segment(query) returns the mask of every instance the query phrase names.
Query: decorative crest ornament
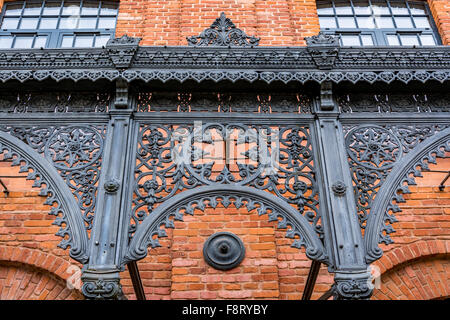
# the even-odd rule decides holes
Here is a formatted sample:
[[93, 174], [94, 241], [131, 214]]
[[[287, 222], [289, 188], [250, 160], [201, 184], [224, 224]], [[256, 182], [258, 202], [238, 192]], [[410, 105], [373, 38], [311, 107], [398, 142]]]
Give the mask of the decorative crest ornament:
[[317, 35], [309, 37], [305, 37], [306, 42], [308, 47], [309, 46], [339, 46], [339, 37], [334, 35], [326, 34], [320, 31]]
[[339, 53], [340, 44], [339, 43], [339, 36], [336, 36], [320, 32], [316, 35], [311, 37], [305, 37], [308, 52], [310, 53], [316, 65], [320, 69], [326, 69], [328, 70], [333, 68], [336, 59]]
[[106, 48], [111, 59], [116, 68], [123, 69], [129, 67], [136, 52], [139, 46], [140, 38], [136, 38], [130, 37], [125, 34], [122, 37], [108, 40], [106, 44]]
[[253, 36], [247, 36], [245, 32], [240, 29], [238, 29], [230, 19], [226, 17], [223, 11], [219, 17], [212, 23], [210, 27], [201, 32], [200, 36], [195, 36], [187, 37], [188, 45], [191, 46], [201, 47], [206, 46], [220, 46], [245, 47], [258, 46], [260, 38], [257, 38]]

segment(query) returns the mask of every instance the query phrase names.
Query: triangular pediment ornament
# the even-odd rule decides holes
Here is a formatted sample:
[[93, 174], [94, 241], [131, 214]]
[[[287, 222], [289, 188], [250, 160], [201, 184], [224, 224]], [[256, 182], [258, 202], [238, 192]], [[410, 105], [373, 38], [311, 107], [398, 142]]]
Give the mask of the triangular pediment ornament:
[[250, 47], [258, 45], [260, 39], [253, 36], [247, 36], [245, 32], [235, 26], [233, 22], [222, 12], [219, 18], [218, 18], [212, 23], [210, 27], [201, 32], [200, 36], [195, 36], [187, 37], [188, 45], [191, 46], [201, 47], [208, 46], [235, 47]]

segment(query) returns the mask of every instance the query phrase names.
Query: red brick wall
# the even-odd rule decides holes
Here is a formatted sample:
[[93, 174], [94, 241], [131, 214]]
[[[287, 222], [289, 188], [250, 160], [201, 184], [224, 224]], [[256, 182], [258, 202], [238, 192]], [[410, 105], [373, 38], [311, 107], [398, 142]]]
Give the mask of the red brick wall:
[[[216, 209], [208, 208], [203, 212], [197, 210], [193, 216], [185, 216], [184, 222], [176, 221], [174, 231], [169, 233], [168, 238], [161, 241], [163, 248], [151, 249], [147, 258], [138, 263], [146, 293], [149, 298], [162, 299], [272, 299], [300, 299], [311, 262], [306, 258], [304, 251], [289, 247], [292, 240], [284, 238], [285, 231], [277, 230], [274, 222], [267, 222], [267, 215], [259, 216], [255, 210], [247, 212], [246, 208], [237, 209], [218, 206]], [[239, 266], [231, 270], [225, 271], [218, 271], [204, 262], [202, 251], [204, 242], [211, 234], [224, 230], [234, 233], [240, 237], [244, 244], [246, 252], [245, 258]], [[127, 272], [123, 272], [124, 279], [123, 283], [125, 292], [130, 294], [130, 298], [134, 298], [132, 286]]]
[[441, 36], [442, 42], [445, 46], [450, 44], [450, 1], [446, 0], [428, 0], [428, 3], [438, 29]]
[[[45, 198], [38, 196], [38, 190], [31, 187], [33, 182], [25, 179], [25, 175], [19, 172], [19, 167], [11, 167], [9, 162], [0, 162], [0, 177], [10, 192], [6, 197], [1, 186], [0, 201], [0, 299], [81, 299], [83, 295], [79, 292], [78, 271], [82, 267], [68, 256], [68, 252], [56, 247], [61, 239], [55, 235], [60, 227], [52, 225], [54, 216], [47, 215], [51, 207], [44, 204]], [[75, 289], [71, 290], [67, 288], [66, 281], [70, 281]], [[15, 178], [22, 175], [24, 178]]]
[[187, 45], [186, 37], [197, 35], [206, 28], [223, 12], [241, 29], [251, 36], [261, 37], [260, 45], [267, 46], [283, 46], [304, 45], [303, 37], [317, 34], [319, 30], [318, 21], [315, 4], [315, 0], [289, 0], [279, 1], [257, 0], [170, 0], [166, 1], [121, 1], [119, 17], [116, 35], [120, 36], [126, 34], [143, 38], [142, 45]]
[[[320, 30], [315, 0], [284, 0], [280, 1], [260, 0], [179, 0], [157, 1], [126, 1], [122, 0], [116, 34], [120, 36], [126, 33], [131, 36], [143, 37], [142, 45], [187, 45], [186, 37], [196, 35], [206, 28], [219, 16], [222, 10], [237, 26], [248, 34], [261, 38], [260, 46], [301, 46], [305, 45], [304, 37], [317, 34]], [[450, 43], [450, 4], [448, 0], [427, 0], [443, 42], [446, 45]]]

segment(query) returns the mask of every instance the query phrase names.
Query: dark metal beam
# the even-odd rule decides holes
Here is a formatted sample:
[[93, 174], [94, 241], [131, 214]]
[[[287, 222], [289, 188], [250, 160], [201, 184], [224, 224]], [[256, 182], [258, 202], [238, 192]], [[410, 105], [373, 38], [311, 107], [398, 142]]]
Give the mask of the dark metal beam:
[[139, 271], [136, 261], [132, 261], [127, 264], [129, 273], [132, 281], [133, 286], [136, 296], [137, 300], [146, 300], [146, 299]]
[[317, 277], [320, 270], [321, 262], [320, 262], [313, 260], [312, 261], [309, 272], [305, 287], [302, 298], [302, 300], [310, 300], [313, 292]]
[[4, 189], [3, 193], [4, 193], [7, 198], [9, 194], [9, 191], [6, 186], [0, 178], [0, 183], [1, 185]]
[[445, 185], [444, 185], [446, 181], [450, 178], [450, 171], [449, 171], [446, 176], [441, 182], [439, 186], [439, 191], [444, 191], [445, 187]]
[[327, 300], [333, 295], [334, 287], [331, 287], [328, 291], [323, 294], [320, 298], [317, 299], [319, 300]]

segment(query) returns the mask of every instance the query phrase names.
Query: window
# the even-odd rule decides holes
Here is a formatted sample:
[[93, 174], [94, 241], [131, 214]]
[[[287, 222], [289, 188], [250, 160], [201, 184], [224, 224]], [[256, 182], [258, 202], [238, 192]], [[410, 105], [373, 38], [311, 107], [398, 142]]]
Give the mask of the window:
[[0, 37], [0, 48], [48, 48], [95, 47], [102, 47], [114, 35], [118, 10], [118, 2], [94, 1], [53, 1], [35, 1], [5, 2], [1, 16]]
[[327, 33], [333, 33], [341, 36], [341, 46], [371, 46], [375, 45], [404, 46], [425, 46], [442, 44], [428, 7], [425, 1], [389, 0], [318, 0], [317, 8], [321, 30]]

